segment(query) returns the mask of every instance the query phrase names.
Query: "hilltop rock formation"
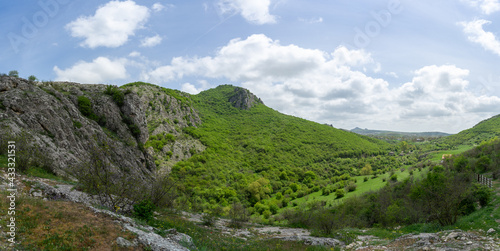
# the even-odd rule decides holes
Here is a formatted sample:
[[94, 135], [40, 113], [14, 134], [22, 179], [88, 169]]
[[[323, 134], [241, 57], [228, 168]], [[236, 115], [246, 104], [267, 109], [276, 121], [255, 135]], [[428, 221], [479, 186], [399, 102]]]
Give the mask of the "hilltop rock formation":
[[229, 99], [229, 101], [234, 107], [246, 110], [248, 110], [257, 104], [261, 104], [263, 103], [261, 99], [257, 97], [248, 90], [243, 88], [237, 87], [236, 87], [234, 91], [234, 95]]

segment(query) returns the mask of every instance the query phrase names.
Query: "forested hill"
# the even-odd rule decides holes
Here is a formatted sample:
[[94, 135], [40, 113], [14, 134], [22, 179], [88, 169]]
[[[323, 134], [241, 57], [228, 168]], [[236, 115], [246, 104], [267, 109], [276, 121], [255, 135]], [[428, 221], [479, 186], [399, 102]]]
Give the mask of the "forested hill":
[[284, 194], [291, 186], [293, 191], [299, 190], [306, 194], [311, 192], [312, 187], [321, 186], [335, 176], [357, 174], [360, 163], [356, 161], [347, 161], [340, 165], [341, 160], [357, 159], [361, 157], [384, 154], [388, 152], [389, 145], [382, 141], [280, 113], [266, 106], [256, 97], [247, 90], [229, 85], [224, 85], [203, 92], [192, 97], [193, 105], [199, 114], [202, 122], [198, 127], [188, 127], [184, 129], [186, 133], [201, 141], [207, 149], [184, 161], [178, 162], [172, 169], [174, 174], [185, 179], [183, 187], [191, 200], [200, 198], [199, 202], [208, 201], [223, 205], [228, 201], [244, 201], [254, 203], [280, 192]]
[[442, 138], [440, 142], [447, 144], [451, 146], [464, 145], [477, 145], [484, 141], [486, 141], [497, 136], [500, 136], [500, 115], [497, 115], [482, 121], [473, 127], [469, 129], [462, 131], [457, 134]]

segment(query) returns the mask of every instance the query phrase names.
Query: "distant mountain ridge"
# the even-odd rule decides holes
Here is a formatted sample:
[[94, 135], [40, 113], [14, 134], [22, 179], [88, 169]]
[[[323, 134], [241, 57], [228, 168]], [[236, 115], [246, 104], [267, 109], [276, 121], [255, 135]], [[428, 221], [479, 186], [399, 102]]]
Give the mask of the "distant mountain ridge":
[[364, 129], [357, 127], [349, 131], [359, 134], [364, 135], [390, 136], [396, 136], [425, 137], [439, 137], [450, 136], [451, 134], [440, 132], [401, 132], [397, 131], [377, 130]]

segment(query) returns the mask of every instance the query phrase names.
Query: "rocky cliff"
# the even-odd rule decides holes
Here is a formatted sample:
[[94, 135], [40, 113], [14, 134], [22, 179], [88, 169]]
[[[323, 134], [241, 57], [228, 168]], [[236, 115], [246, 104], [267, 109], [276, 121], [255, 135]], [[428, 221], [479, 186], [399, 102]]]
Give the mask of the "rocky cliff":
[[[103, 93], [107, 86], [101, 85], [82, 85], [74, 83], [34, 83], [20, 78], [0, 77], [0, 128], [3, 140], [10, 140], [9, 138], [24, 132], [28, 135], [29, 144], [36, 147], [44, 156], [51, 160], [51, 167], [57, 174], [66, 174], [69, 167], [76, 165], [88, 159], [90, 150], [106, 144], [111, 150], [106, 159], [115, 167], [121, 171], [141, 176], [148, 175], [155, 169], [153, 158], [139, 147], [145, 143], [149, 137], [143, 105], [138, 95], [132, 92], [125, 94], [122, 106], [118, 106], [110, 96]], [[91, 113], [86, 116], [81, 112], [82, 100], [86, 100], [90, 102]], [[130, 125], [134, 125], [140, 131], [135, 136], [130, 129]], [[128, 118], [128, 124], [123, 121]]]

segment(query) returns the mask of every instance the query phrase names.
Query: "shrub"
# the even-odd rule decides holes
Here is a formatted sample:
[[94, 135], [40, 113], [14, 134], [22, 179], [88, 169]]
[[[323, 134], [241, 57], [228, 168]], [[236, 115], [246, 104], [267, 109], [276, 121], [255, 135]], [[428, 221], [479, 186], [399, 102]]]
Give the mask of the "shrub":
[[83, 126], [81, 122], [73, 120], [73, 124], [75, 126], [73, 127], [80, 128]]
[[337, 189], [335, 192], [336, 197], [337, 199], [341, 198], [345, 196], [345, 192], [344, 189]]
[[113, 101], [120, 107], [123, 106], [124, 102], [124, 98], [125, 94], [117, 87], [116, 86], [108, 85], [104, 93], [112, 97]]
[[155, 205], [149, 199], [145, 199], [133, 205], [134, 210], [133, 211], [134, 216], [135, 216], [146, 221], [149, 220], [153, 217], [153, 213], [155, 209]]
[[368, 177], [364, 177], [364, 182], [367, 182], [368, 181]]
[[115, 171], [113, 166], [106, 157], [110, 155], [110, 148], [105, 142], [99, 142], [99, 147], [95, 146], [90, 148], [88, 161], [82, 163], [73, 167], [71, 171], [73, 176], [78, 179], [78, 182], [85, 192], [96, 195], [101, 205], [105, 206], [115, 211], [123, 211], [128, 212], [132, 210], [135, 203], [148, 198], [147, 194], [143, 191], [148, 191], [148, 186], [152, 182], [148, 181], [141, 181], [133, 175], [127, 175], [121, 174]]
[[29, 82], [33, 82], [37, 81], [37, 79], [34, 75], [30, 75], [32, 76], [29, 76], [28, 80]]
[[19, 77], [19, 74], [17, 70], [11, 70], [10, 72], [9, 70], [8, 76], [13, 77]]
[[492, 192], [487, 186], [475, 184], [474, 191], [475, 189], [475, 196], [479, 202], [480, 206], [483, 207], [487, 206], [491, 200], [492, 194]]
[[351, 182], [346, 186], [348, 187], [346, 187], [348, 192], [351, 192], [356, 190], [357, 186], [355, 183]]
[[270, 210], [266, 210], [261, 214], [263, 215], [265, 219], [269, 219], [269, 218], [272, 214]]
[[397, 182], [397, 178], [398, 178], [396, 174], [393, 174], [390, 178], [390, 180], [395, 182], [396, 180]]
[[229, 226], [235, 228], [240, 228], [242, 227], [244, 222], [247, 222], [249, 218], [248, 215], [247, 211], [244, 206], [240, 203], [239, 202], [233, 204], [229, 212], [230, 222]]
[[91, 104], [90, 99], [84, 96], [79, 96], [78, 99], [78, 107], [80, 111], [84, 116], [89, 117], [94, 114], [93, 113]]

